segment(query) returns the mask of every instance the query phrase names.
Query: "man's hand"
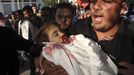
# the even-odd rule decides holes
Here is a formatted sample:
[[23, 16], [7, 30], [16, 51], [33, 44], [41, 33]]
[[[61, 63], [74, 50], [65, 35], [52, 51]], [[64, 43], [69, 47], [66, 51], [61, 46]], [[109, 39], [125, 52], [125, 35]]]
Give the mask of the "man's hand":
[[123, 67], [125, 67], [120, 69], [119, 70], [119, 74], [128, 75], [134, 75], [134, 64], [133, 64], [126, 62], [120, 62], [119, 65]]
[[90, 11], [88, 11], [84, 13], [79, 15], [78, 18], [79, 19], [84, 19], [88, 17], [90, 17], [91, 13], [90, 15]]
[[37, 57], [35, 58], [36, 72], [40, 75], [68, 75], [68, 73], [64, 70], [66, 69], [63, 69], [60, 65], [56, 65], [53, 63], [41, 57]]

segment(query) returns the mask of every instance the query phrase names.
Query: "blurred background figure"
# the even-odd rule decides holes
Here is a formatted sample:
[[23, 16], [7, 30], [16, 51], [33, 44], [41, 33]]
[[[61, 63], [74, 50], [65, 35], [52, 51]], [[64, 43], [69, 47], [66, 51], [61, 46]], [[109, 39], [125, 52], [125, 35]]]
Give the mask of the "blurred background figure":
[[0, 12], [0, 26], [5, 27], [13, 28], [12, 27], [12, 25], [9, 20], [4, 17], [3, 13]]
[[41, 18], [42, 22], [45, 22], [49, 20], [54, 19], [55, 12], [55, 8], [53, 7], [43, 7], [41, 10]]
[[32, 5], [33, 14], [38, 16], [39, 10], [37, 6], [36, 5]]

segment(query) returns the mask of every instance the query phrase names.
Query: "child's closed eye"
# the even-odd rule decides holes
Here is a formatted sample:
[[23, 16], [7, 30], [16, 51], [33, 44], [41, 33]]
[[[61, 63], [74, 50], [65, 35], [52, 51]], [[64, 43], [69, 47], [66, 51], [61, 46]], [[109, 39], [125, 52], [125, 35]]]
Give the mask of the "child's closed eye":
[[54, 37], [57, 37], [59, 35], [57, 30], [56, 32], [55, 30], [54, 35]]

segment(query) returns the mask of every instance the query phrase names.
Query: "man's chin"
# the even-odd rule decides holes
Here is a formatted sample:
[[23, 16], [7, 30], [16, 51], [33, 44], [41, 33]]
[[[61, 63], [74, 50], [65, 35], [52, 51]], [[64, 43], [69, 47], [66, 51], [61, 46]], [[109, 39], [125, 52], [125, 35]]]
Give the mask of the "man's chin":
[[102, 32], [106, 32], [107, 30], [103, 28], [93, 28], [97, 31]]

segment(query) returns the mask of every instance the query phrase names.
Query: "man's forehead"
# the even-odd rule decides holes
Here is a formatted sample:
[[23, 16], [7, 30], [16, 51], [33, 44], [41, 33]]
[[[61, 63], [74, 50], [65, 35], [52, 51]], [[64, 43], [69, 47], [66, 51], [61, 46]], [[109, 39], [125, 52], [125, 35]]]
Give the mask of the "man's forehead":
[[[126, 0], [106, 0], [108, 1], [118, 3], [124, 2]], [[91, 0], [89, 1], [95, 1], [93, 2], [99, 1], [106, 1], [104, 0]], [[91, 2], [91, 3], [92, 3], [92, 2]]]

